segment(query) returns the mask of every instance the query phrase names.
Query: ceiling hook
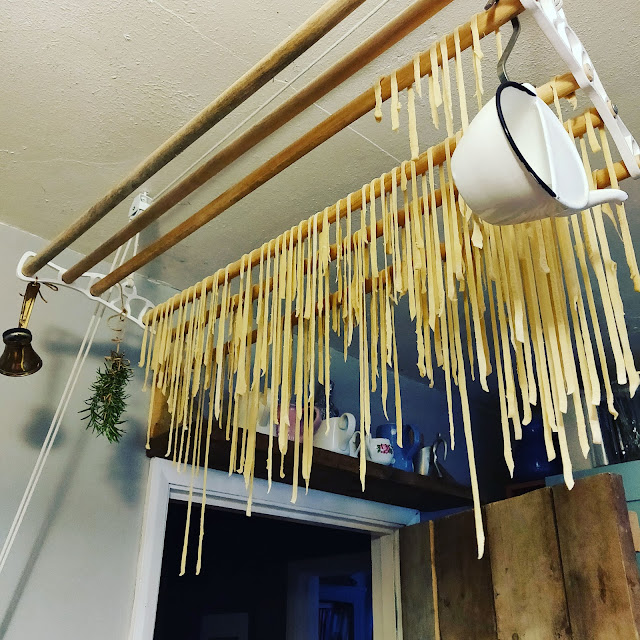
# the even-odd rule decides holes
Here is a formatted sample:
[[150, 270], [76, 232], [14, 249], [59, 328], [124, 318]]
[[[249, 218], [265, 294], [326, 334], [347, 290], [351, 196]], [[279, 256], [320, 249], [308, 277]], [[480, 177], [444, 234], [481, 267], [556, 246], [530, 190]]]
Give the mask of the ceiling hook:
[[506, 70], [506, 64], [509, 57], [512, 52], [521, 30], [520, 20], [515, 16], [511, 21], [513, 32], [509, 41], [497, 65], [497, 72], [501, 84], [507, 83], [509, 80]]

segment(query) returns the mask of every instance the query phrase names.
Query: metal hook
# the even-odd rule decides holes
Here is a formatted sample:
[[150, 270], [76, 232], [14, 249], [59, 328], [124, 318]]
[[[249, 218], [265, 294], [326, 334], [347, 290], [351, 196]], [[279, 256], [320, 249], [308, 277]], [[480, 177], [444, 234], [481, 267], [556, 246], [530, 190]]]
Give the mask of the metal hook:
[[506, 63], [512, 51], [519, 36], [521, 29], [520, 20], [515, 16], [511, 21], [513, 32], [509, 41], [497, 65], [497, 72], [501, 84], [507, 83], [509, 79], [506, 72]]

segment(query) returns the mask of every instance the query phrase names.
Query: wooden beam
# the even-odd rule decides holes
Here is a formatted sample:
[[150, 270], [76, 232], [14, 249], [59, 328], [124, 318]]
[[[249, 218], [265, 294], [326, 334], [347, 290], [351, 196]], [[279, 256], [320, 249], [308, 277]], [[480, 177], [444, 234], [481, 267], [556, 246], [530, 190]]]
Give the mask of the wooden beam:
[[54, 258], [101, 219], [148, 179], [262, 87], [362, 4], [365, 0], [329, 0], [279, 45], [244, 74], [208, 106], [161, 145], [117, 185], [37, 254], [25, 264], [24, 275], [31, 277], [49, 261]]
[[[376, 102], [374, 88], [371, 87], [248, 175], [163, 236], [144, 249], [135, 256], [93, 285], [90, 292], [94, 295], [100, 295], [132, 273], [164, 253], [209, 222], [342, 130], [373, 109]], [[523, 11], [519, 0], [502, 0], [498, 4], [478, 16], [478, 23], [481, 36], [491, 33]], [[396, 72], [399, 91], [411, 86], [414, 81], [414, 66], [412, 60]], [[470, 22], [459, 28], [461, 50], [469, 48], [473, 41]], [[420, 54], [420, 73], [423, 77], [431, 72], [431, 61], [429, 51]], [[391, 95], [391, 76], [387, 75], [381, 79], [382, 101], [387, 100]], [[449, 57], [455, 56], [454, 35], [450, 33], [447, 37]], [[441, 62], [441, 52], [437, 61]]]

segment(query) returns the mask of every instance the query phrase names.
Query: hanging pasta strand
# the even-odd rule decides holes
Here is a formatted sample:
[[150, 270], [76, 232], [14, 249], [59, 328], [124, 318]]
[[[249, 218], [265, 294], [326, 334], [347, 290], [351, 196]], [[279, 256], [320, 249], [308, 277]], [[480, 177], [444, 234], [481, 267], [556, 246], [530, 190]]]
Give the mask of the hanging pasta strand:
[[225, 271], [223, 286], [221, 313], [218, 325], [218, 330], [216, 346], [216, 382], [214, 410], [216, 419], [220, 418], [222, 395], [222, 378], [224, 358], [224, 343], [226, 335], [227, 310], [229, 303], [229, 273], [228, 268]]
[[456, 343], [458, 379], [462, 409], [464, 431], [471, 481], [478, 552], [478, 559], [484, 556], [485, 538], [478, 482], [475, 459], [474, 445], [471, 427], [471, 421], [469, 403], [467, 392], [465, 367], [462, 352], [457, 298], [452, 301], [453, 309], [454, 339]]
[[374, 116], [377, 122], [381, 122], [383, 117], [382, 108], [382, 95], [381, 82], [379, 78], [374, 86], [375, 106]]
[[413, 58], [413, 62], [414, 82], [416, 92], [420, 98], [422, 96], [422, 81], [420, 59], [420, 54], [416, 53]]
[[[373, 278], [377, 278], [379, 272], [378, 267], [377, 239], [376, 230], [377, 221], [376, 214], [376, 207], [375, 184], [376, 180], [374, 178], [369, 185], [370, 215], [371, 241], [369, 245], [370, 249], [371, 274]], [[384, 191], [384, 182], [380, 181], [380, 188], [381, 196]]]
[[[351, 194], [347, 196], [346, 215], [347, 224], [346, 228], [345, 248], [347, 259], [347, 264], [345, 288], [347, 297], [347, 303], [346, 307], [347, 317], [347, 326], [348, 330], [345, 331], [346, 341], [347, 346], [351, 345], [353, 333], [353, 292], [352, 281], [353, 277], [352, 262], [353, 245], [352, 240], [352, 209]], [[347, 356], [345, 349], [345, 362]]]
[[429, 91], [429, 101], [433, 124], [436, 129], [439, 129], [439, 118], [438, 109], [442, 102], [442, 96], [439, 79], [439, 66], [437, 52], [437, 42], [434, 42], [429, 49], [431, 68], [428, 81]]
[[487, 225], [489, 244], [489, 251], [485, 251], [485, 258], [488, 275], [495, 285], [497, 306], [500, 334], [500, 341], [502, 349], [502, 358], [504, 369], [504, 376], [506, 385], [507, 407], [508, 415], [513, 421], [516, 437], [521, 434], [519, 412], [517, 403], [509, 342], [507, 321], [504, 312], [505, 304], [502, 287], [503, 280], [501, 279], [495, 228]]
[[476, 14], [471, 21], [473, 64], [476, 86], [476, 94], [479, 111], [482, 107], [482, 100], [484, 92], [482, 76], [482, 69], [481, 65], [484, 55], [481, 49], [478, 25], [478, 17]]
[[408, 121], [410, 147], [411, 159], [414, 160], [418, 158], [420, 154], [419, 147], [416, 117], [415, 102], [415, 97], [413, 88], [409, 87], [407, 90], [407, 99]]
[[[582, 213], [583, 230], [587, 253], [598, 282], [613, 354], [615, 363], [618, 383], [623, 385], [627, 383], [627, 364], [624, 353], [623, 341], [626, 330], [624, 323], [624, 314], [621, 305], [616, 304], [615, 290], [617, 289], [616, 266], [610, 256], [606, 237], [599, 208], [595, 207], [593, 211], [586, 211]], [[584, 139], [580, 138], [580, 146], [587, 179], [591, 180], [591, 169]], [[598, 250], [598, 238], [602, 244]]]
[[[534, 273], [534, 265], [529, 238], [534, 234], [528, 225], [525, 229], [528, 233], [521, 233], [518, 237], [518, 253], [523, 266], [523, 285], [528, 314], [532, 328], [531, 333], [533, 337], [533, 348], [536, 360], [536, 372], [540, 395], [540, 402], [542, 413], [545, 446], [548, 460], [551, 461], [557, 458], [551, 434], [555, 428], [555, 416], [552, 397], [546, 346], [542, 326], [539, 301]], [[496, 361], [500, 354], [496, 350]]]
[[457, 88], [458, 90], [462, 132], [465, 133], [469, 125], [469, 120], [467, 102], [462, 63], [462, 54], [461, 49], [459, 28], [456, 28], [454, 32], [455, 62]]
[[324, 346], [325, 350], [324, 359], [324, 364], [325, 368], [324, 375], [325, 405], [325, 414], [327, 421], [327, 427], [330, 414], [330, 396], [331, 390], [330, 367], [330, 344], [329, 340], [330, 330], [330, 315], [329, 311], [330, 301], [329, 270], [328, 264], [325, 271], [324, 282], [325, 308], [324, 325]]
[[453, 249], [454, 266], [453, 267], [456, 279], [460, 282], [464, 281], [461, 240], [461, 236], [459, 228], [459, 217], [456, 205], [457, 201], [455, 196], [454, 185], [451, 167], [451, 158], [450, 139], [445, 140], [445, 163], [447, 171], [448, 185], [449, 192], [448, 201], [450, 215], [449, 219], [451, 226], [451, 242]]
[[506, 399], [505, 384], [501, 359], [493, 293], [493, 288], [491, 279], [487, 276], [487, 290], [489, 298], [489, 305], [494, 351], [499, 394], [498, 392], [500, 411], [502, 432], [503, 438], [503, 455], [511, 477], [513, 477], [514, 467], [514, 463], [511, 444], [511, 437]]
[[[616, 204], [616, 210], [617, 216], [622, 236], [624, 250], [631, 278], [636, 292], [640, 292], [640, 275], [633, 246], [624, 204]], [[600, 129], [600, 135], [603, 153], [612, 189], [618, 189], [619, 185], [612, 158], [607, 136], [605, 129]], [[590, 114], [586, 114], [585, 119], [591, 126], [593, 130]], [[591, 182], [593, 185], [593, 179], [591, 176]], [[586, 131], [589, 132], [589, 126]]]
[[298, 253], [298, 280], [296, 304], [297, 314], [297, 332], [295, 378], [295, 405], [296, 423], [294, 427], [294, 450], [293, 473], [293, 482], [291, 502], [295, 504], [297, 500], [299, 480], [300, 458], [300, 433], [299, 424], [303, 409], [303, 381], [304, 349], [306, 334], [304, 330], [305, 291], [301, 258], [303, 254], [304, 244], [300, 242], [297, 249]]
[[[587, 136], [592, 153], [597, 153], [602, 150], [595, 133], [591, 115], [588, 111], [585, 115], [585, 121]], [[611, 182], [612, 186], [615, 183]], [[605, 162], [606, 160], [606, 153], [605, 155]], [[615, 170], [613, 174], [615, 177]], [[615, 179], [617, 180], [617, 176]], [[607, 166], [608, 169], [608, 163]]]
[[398, 88], [398, 84], [396, 72], [393, 72], [391, 79], [391, 117], [392, 131], [397, 131], [399, 128], [399, 113], [401, 109], [401, 104], [399, 100]]
[[[463, 244], [465, 252], [466, 268], [466, 272], [472, 276], [467, 278], [468, 286], [468, 297], [470, 300], [473, 318], [473, 327], [478, 363], [478, 370], [481, 385], [484, 391], [489, 391], [487, 380], [487, 361], [485, 353], [482, 331], [482, 326], [480, 320], [480, 307], [478, 299], [477, 283], [475, 277], [473, 277], [474, 270], [471, 241], [469, 234], [468, 221], [463, 221]], [[471, 357], [473, 351], [470, 345], [468, 351]], [[468, 331], [468, 337], [471, 338], [470, 331]]]
[[443, 99], [447, 136], [452, 137], [454, 134], [452, 98], [451, 91], [451, 81], [449, 67], [449, 58], [447, 44], [447, 37], [444, 35], [440, 41], [440, 46], [442, 62], [443, 88]]
[[[561, 345], [563, 349], [563, 362], [567, 384], [567, 393], [571, 389], [573, 398], [579, 442], [581, 446], [584, 457], [588, 456], [589, 446], [582, 402], [578, 385], [577, 373], [573, 354], [569, 323], [567, 315], [567, 307], [561, 273], [560, 259], [558, 253], [558, 238], [553, 232], [552, 220], [548, 219], [543, 221], [543, 225], [552, 272], [551, 283], [552, 294], [554, 301], [554, 309], [560, 309], [555, 314], [558, 327], [558, 332], [562, 332]], [[578, 354], [580, 350], [578, 345]]]
[[313, 216], [312, 229], [312, 235], [311, 292], [309, 339], [310, 351], [308, 393], [308, 411], [309, 415], [308, 426], [303, 446], [306, 451], [306, 466], [304, 470], [304, 477], [306, 485], [306, 491], [308, 492], [312, 466], [315, 404], [316, 366], [314, 344], [316, 340], [316, 321], [317, 315], [316, 311], [317, 301], [319, 297], [318, 286], [318, 218], [317, 214]]
[[390, 213], [391, 211], [392, 245], [393, 285], [394, 302], [397, 300], [397, 293], [403, 291], [402, 276], [401, 253], [399, 234], [398, 212], [397, 201], [397, 167], [392, 170]]
[[402, 448], [403, 446], [403, 424], [402, 417], [401, 398], [399, 382], [399, 369], [396, 338], [395, 323], [395, 311], [393, 306], [391, 309], [391, 319], [393, 351], [394, 382], [395, 392], [395, 419], [397, 431], [397, 436], [398, 446]]

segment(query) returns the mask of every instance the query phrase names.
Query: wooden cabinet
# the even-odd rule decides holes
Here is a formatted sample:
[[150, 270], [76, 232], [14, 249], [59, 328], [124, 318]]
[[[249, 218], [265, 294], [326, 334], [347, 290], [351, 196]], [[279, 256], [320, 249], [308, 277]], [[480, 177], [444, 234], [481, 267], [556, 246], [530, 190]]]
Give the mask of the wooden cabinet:
[[471, 511], [400, 530], [399, 537], [403, 640], [635, 640], [640, 638], [640, 582], [621, 477], [610, 474], [601, 474], [577, 481], [572, 492], [561, 486], [544, 489], [486, 506], [483, 510], [487, 539], [485, 558], [478, 560]]

